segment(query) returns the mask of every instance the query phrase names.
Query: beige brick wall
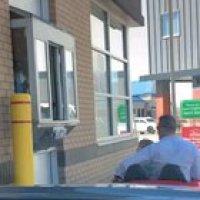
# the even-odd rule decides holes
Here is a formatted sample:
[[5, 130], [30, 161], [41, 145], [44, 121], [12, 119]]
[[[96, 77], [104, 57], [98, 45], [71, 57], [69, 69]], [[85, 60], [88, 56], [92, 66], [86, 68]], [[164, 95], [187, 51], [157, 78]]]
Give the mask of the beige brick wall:
[[92, 160], [87, 161], [74, 165], [68, 167], [64, 169], [65, 173], [64, 175], [66, 180], [66, 183], [75, 184], [86, 184], [105, 183], [109, 183], [111, 182], [113, 173], [120, 160], [121, 160], [135, 150], [135, 148], [130, 148], [128, 149], [112, 153]]
[[9, 29], [10, 23], [8, 0], [1, 0], [0, 3], [0, 184], [9, 183], [11, 180], [11, 164], [12, 156], [11, 141], [10, 118], [10, 96], [13, 92], [13, 78], [12, 57], [11, 42], [10, 31], [10, 27]]
[[78, 89], [78, 94], [80, 117], [80, 125], [75, 128], [69, 134], [64, 143], [65, 149], [75, 148], [83, 146], [87, 146], [95, 142], [95, 138], [94, 113], [94, 105], [93, 74], [91, 62], [91, 57], [90, 34], [90, 0], [83, 0], [53, 0], [52, 3], [52, 13], [54, 18], [53, 20], [59, 28], [67, 29], [72, 33], [76, 40], [77, 65]]
[[[95, 128], [94, 101], [93, 74], [91, 54], [90, 33], [90, 0], [51, 0], [51, 16], [56, 25], [60, 28], [66, 29], [73, 34], [76, 39], [78, 87], [80, 119], [80, 125], [73, 129], [64, 141], [64, 147], [66, 150], [90, 145], [96, 143]], [[0, 0], [0, 158], [1, 156], [0, 165], [0, 183], [7, 183], [11, 182], [12, 166], [12, 145], [10, 126], [11, 128], [10, 119], [10, 96], [13, 92], [13, 77], [12, 56], [10, 30], [10, 24], [8, 0]], [[64, 169], [67, 182], [74, 183], [86, 183], [109, 182], [113, 169], [122, 157], [134, 150], [132, 149], [127, 149], [125, 150], [116, 152], [94, 159], [70, 166]], [[119, 9], [115, 8], [115, 14], [119, 14], [121, 18], [123, 14]], [[103, 4], [107, 4], [105, 0]]]
[[[65, 151], [72, 149], [89, 146], [96, 143], [95, 128], [94, 98], [93, 73], [91, 53], [90, 19], [90, 12], [91, 0], [51, 0], [51, 18], [57, 27], [64, 29], [72, 33], [76, 40], [77, 66], [78, 95], [80, 116], [80, 125], [74, 128], [68, 135], [63, 142]], [[109, 182], [114, 168], [119, 161], [126, 155], [133, 151], [133, 149], [127, 149], [125, 150], [121, 150], [90, 160], [69, 166], [66, 168], [60, 168], [60, 174], [62, 174], [62, 183], [82, 183], [86, 183]], [[103, 7], [113, 10], [113, 14], [118, 16], [126, 24], [129, 19], [111, 0], [105, 1], [96, 0], [97, 3], [102, 3]]]
[[[95, 127], [94, 100], [93, 72], [92, 64], [91, 49], [90, 24], [90, 12], [91, 0], [51, 0], [51, 17], [56, 26], [60, 28], [65, 29], [72, 33], [76, 40], [77, 66], [78, 86], [78, 90], [80, 118], [80, 125], [70, 132], [64, 143], [67, 150], [68, 149], [75, 148], [85, 146], [87, 146], [96, 142], [95, 131]], [[129, 17], [122, 12], [123, 11], [110, 1], [112, 0], [104, 1], [97, 0], [93, 2], [101, 3], [103, 7], [113, 10], [113, 14], [121, 21], [124, 23], [128, 23]]]

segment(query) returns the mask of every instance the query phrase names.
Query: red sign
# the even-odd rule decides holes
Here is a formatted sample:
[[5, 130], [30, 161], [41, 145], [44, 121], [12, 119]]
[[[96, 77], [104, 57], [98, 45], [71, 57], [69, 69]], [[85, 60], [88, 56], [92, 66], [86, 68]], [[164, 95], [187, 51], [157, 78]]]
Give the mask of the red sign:
[[200, 147], [200, 127], [182, 127], [181, 131], [182, 137], [190, 141], [195, 144], [199, 149]]

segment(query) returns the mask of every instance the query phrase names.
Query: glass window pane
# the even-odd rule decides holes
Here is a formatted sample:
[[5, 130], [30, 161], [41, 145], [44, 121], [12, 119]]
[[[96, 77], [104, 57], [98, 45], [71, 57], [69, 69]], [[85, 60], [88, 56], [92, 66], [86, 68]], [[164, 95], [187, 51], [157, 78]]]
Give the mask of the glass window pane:
[[77, 112], [76, 95], [75, 77], [74, 66], [73, 60], [73, 56], [72, 52], [68, 51], [65, 51], [65, 57], [66, 73], [67, 95], [68, 93], [67, 100], [68, 119], [76, 119], [77, 117]]
[[124, 63], [121, 62], [114, 59], [111, 59], [111, 77], [112, 89], [112, 93], [116, 95], [125, 96], [126, 96], [126, 82], [127, 80], [125, 67]]
[[169, 37], [170, 35], [169, 20], [169, 14], [168, 13], [164, 13], [162, 16], [162, 36], [165, 37]]
[[120, 24], [111, 19], [110, 26], [110, 52], [116, 56], [120, 57], [124, 57], [124, 52], [123, 35], [123, 26]]
[[110, 135], [110, 125], [109, 110], [109, 106], [107, 97], [102, 97], [96, 96], [95, 100], [96, 114], [96, 133], [98, 138], [106, 137]]
[[173, 13], [173, 35], [176, 36], [180, 36], [180, 13], [181, 12], [177, 11]]
[[107, 67], [106, 56], [102, 54], [98, 53], [94, 51], [93, 52], [93, 65], [94, 77], [94, 81], [95, 91], [101, 93], [107, 93], [108, 89], [107, 82]]
[[[170, 18], [169, 17], [169, 13], [164, 13], [162, 16], [162, 36], [165, 37], [170, 37], [170, 26], [169, 22]], [[173, 36], [180, 36], [180, 11], [176, 11], [174, 12], [173, 13]]]
[[41, 118], [44, 119], [49, 119], [50, 117], [50, 98], [49, 91], [48, 76], [48, 72], [46, 62], [46, 46], [44, 42], [37, 40], [36, 41], [36, 66], [38, 74], [38, 78], [39, 96], [39, 102]]
[[96, 47], [98, 47], [102, 49], [105, 49], [106, 47], [105, 43], [106, 43], [105, 29], [106, 25], [106, 16], [105, 12], [96, 6], [97, 5], [92, 4], [92, 12], [90, 17], [91, 25], [91, 37], [92, 45]]
[[114, 106], [113, 113], [113, 125], [114, 135], [120, 135], [128, 132], [128, 101], [124, 100], [114, 100], [113, 102]]

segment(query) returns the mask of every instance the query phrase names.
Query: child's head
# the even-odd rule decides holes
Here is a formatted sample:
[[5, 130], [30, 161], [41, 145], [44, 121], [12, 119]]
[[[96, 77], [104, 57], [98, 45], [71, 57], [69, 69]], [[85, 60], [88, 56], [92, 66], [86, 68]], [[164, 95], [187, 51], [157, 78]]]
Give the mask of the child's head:
[[138, 145], [137, 150], [140, 150], [146, 147], [147, 146], [152, 144], [154, 142], [151, 140], [147, 139], [143, 139], [142, 141], [141, 139]]

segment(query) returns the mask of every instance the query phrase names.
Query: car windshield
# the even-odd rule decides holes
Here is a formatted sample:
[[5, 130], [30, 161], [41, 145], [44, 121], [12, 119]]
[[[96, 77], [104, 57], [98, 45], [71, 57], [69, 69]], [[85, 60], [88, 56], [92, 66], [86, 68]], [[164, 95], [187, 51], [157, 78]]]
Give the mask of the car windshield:
[[[57, 186], [84, 185], [90, 185], [94, 187], [100, 183], [124, 182], [132, 184], [128, 171], [138, 179], [157, 180], [178, 179], [170, 176], [178, 173], [181, 183], [200, 180], [200, 159], [199, 155], [200, 143], [200, 0], [0, 0], [0, 185], [14, 186], [52, 186], [56, 190]], [[164, 138], [173, 134], [178, 137], [169, 137], [170, 142], [163, 145]], [[161, 177], [161, 171], [164, 167], [171, 173]], [[112, 199], [124, 199], [119, 191]], [[136, 176], [142, 171], [144, 176]], [[160, 148], [154, 151], [154, 145]], [[148, 199], [155, 199], [151, 195]], [[54, 192], [50, 198], [54, 198]]]

